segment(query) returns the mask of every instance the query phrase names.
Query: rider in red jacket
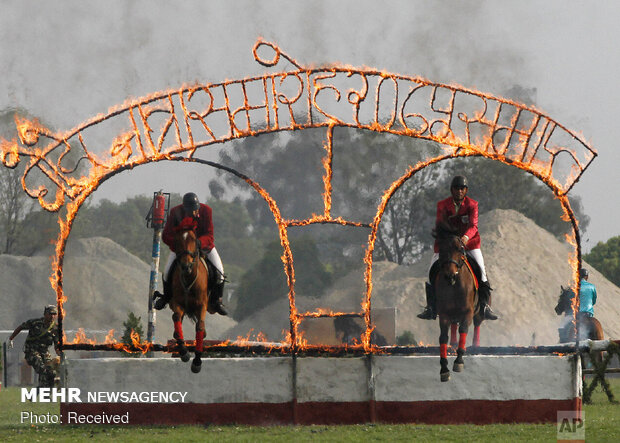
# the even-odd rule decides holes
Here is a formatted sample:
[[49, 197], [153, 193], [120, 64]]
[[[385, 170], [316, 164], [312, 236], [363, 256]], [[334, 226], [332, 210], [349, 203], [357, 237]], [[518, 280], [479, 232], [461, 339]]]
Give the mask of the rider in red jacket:
[[171, 298], [170, 278], [169, 274], [176, 257], [174, 241], [175, 229], [185, 217], [192, 217], [197, 223], [196, 233], [203, 255], [214, 265], [217, 270], [216, 286], [212, 289], [209, 299], [210, 304], [216, 312], [222, 315], [228, 315], [222, 304], [222, 298], [225, 279], [223, 265], [214, 244], [212, 210], [208, 205], [200, 203], [195, 193], [186, 193], [183, 198], [183, 203], [171, 209], [162, 234], [162, 239], [170, 248], [171, 252], [163, 273], [164, 287], [164, 294], [154, 292], [155, 304], [155, 309], [160, 310], [164, 308]]
[[[478, 202], [466, 196], [468, 188], [466, 176], [454, 176], [451, 185], [451, 197], [437, 203], [436, 222], [447, 221], [456, 231], [460, 237], [469, 255], [475, 259], [480, 268], [481, 274], [479, 289], [479, 297], [480, 307], [484, 314], [485, 319], [494, 320], [498, 318], [492, 311], [489, 305], [490, 294], [491, 288], [487, 278], [484, 262], [480, 247], [481, 241], [478, 229]], [[429, 280], [426, 284], [427, 307], [417, 316], [422, 319], [436, 319], [436, 299], [434, 289], [429, 274]], [[431, 268], [439, 257], [438, 243], [436, 239], [434, 246], [434, 253], [431, 263]]]

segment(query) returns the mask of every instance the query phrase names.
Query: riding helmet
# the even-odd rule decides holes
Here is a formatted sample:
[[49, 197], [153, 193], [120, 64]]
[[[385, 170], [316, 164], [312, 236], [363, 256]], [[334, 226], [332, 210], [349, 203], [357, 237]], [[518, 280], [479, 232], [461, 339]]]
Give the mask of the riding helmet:
[[468, 186], [467, 180], [466, 176], [458, 175], [453, 178], [453, 179], [451, 183], [451, 188], [455, 188], [453, 187], [459, 188], [463, 187], [467, 188]]
[[44, 314], [47, 313], [49, 313], [53, 315], [57, 315], [57, 307], [54, 305], [47, 305], [44, 309]]
[[186, 212], [191, 213], [199, 209], [199, 200], [196, 194], [191, 192], [190, 193], [186, 193], [183, 197], [183, 202], [182, 204]]
[[589, 271], [587, 269], [583, 268], [581, 268], [580, 271], [580, 277], [583, 278], [588, 277], [589, 275]]

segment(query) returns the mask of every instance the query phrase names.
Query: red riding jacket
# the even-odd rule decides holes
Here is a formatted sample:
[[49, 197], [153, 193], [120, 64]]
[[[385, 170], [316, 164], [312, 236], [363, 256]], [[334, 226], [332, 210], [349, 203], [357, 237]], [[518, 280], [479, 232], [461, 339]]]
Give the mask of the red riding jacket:
[[[437, 208], [436, 221], [446, 220], [456, 229], [459, 236], [468, 235], [469, 241], [465, 246], [466, 250], [480, 249], [481, 241], [478, 229], [478, 202], [466, 196], [457, 211], [452, 196], [437, 203]], [[439, 252], [437, 239], [434, 245], [434, 252]]]
[[[209, 253], [214, 246], [214, 241], [212, 217], [212, 210], [208, 205], [200, 203], [199, 214], [197, 219], [198, 225], [197, 224], [196, 234], [201, 244], [201, 249]], [[182, 205], [178, 205], [171, 209], [162, 234], [162, 239], [166, 245], [168, 245], [172, 251], [176, 253], [174, 246], [175, 227], [177, 227], [185, 216], [184, 210]]]

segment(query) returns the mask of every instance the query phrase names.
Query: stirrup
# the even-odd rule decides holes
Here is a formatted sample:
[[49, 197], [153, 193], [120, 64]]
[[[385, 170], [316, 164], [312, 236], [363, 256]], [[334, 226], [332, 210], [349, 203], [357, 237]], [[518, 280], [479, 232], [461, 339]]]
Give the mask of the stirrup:
[[429, 307], [425, 307], [424, 311], [416, 316], [419, 317], [417, 318], [428, 320], [432, 320], [436, 319], [436, 313]]

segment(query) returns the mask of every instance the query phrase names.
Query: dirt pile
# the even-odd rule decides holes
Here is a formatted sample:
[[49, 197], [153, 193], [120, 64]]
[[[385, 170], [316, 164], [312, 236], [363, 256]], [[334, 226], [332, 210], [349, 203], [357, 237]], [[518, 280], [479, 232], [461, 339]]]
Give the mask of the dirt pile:
[[[494, 210], [481, 215], [479, 226], [482, 238], [482, 247], [489, 279], [493, 287], [493, 308], [502, 317], [498, 320], [484, 322], [481, 332], [481, 345], [537, 345], [557, 343], [557, 330], [560, 320], [554, 311], [560, 291], [560, 285], [567, 286], [571, 279], [571, 271], [567, 261], [573, 249], [518, 212], [510, 210]], [[416, 340], [429, 344], [438, 343], [439, 330], [437, 322], [420, 320], [415, 315], [421, 311], [425, 301], [424, 285], [431, 256], [430, 251], [414, 266], [401, 266], [388, 262], [378, 262], [373, 265], [372, 308], [396, 307], [396, 335], [408, 330], [412, 332]], [[365, 291], [362, 267], [336, 282], [329, 293], [318, 301], [301, 297], [296, 301], [300, 311], [321, 307], [343, 312], [359, 311]], [[283, 330], [289, 331], [288, 300], [284, 296], [280, 300], [240, 323], [226, 333], [232, 337], [262, 330], [272, 341], [281, 339]], [[592, 267], [585, 263], [590, 272], [590, 281], [596, 285], [598, 292], [598, 301], [595, 307], [595, 315], [601, 321], [607, 338], [620, 338], [620, 289], [610, 282]]]

